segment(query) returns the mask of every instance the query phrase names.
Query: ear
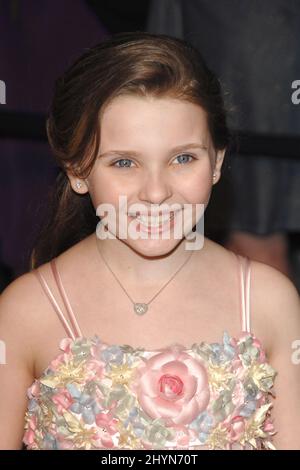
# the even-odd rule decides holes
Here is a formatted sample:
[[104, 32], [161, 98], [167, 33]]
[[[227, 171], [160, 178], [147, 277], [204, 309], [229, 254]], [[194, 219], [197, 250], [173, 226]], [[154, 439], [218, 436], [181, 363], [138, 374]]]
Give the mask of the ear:
[[76, 193], [81, 194], [85, 194], [89, 191], [88, 184], [87, 180], [79, 178], [72, 173], [71, 171], [67, 170], [67, 172], [66, 172], [70, 182], [72, 188]]
[[226, 151], [226, 147], [225, 149], [219, 150], [216, 152], [216, 156], [214, 170], [213, 172], [215, 176], [216, 175], [214, 179], [213, 180], [213, 184], [216, 184], [219, 180], [221, 176], [221, 170], [225, 155]]

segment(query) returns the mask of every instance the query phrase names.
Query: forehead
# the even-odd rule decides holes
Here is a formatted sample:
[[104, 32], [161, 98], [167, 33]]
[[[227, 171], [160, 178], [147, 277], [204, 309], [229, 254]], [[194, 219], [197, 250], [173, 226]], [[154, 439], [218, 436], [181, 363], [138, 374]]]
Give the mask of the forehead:
[[209, 138], [206, 113], [200, 105], [182, 100], [166, 97], [161, 98], [151, 97], [142, 97], [128, 95], [117, 97], [107, 105], [102, 114], [101, 121], [101, 140], [103, 145], [113, 142], [132, 143], [133, 138], [138, 144], [138, 140], [142, 139], [145, 144], [145, 137], [150, 144], [151, 139], [156, 139], [160, 138], [166, 141], [175, 139], [181, 141], [187, 139], [200, 138], [205, 139]]

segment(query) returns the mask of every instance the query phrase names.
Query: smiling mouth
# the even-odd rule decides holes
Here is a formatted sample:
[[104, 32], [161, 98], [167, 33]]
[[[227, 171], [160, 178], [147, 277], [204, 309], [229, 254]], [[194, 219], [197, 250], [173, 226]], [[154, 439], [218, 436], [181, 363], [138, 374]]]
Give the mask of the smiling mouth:
[[138, 220], [142, 226], [143, 226], [150, 229], [153, 228], [157, 228], [162, 227], [169, 222], [173, 220], [175, 216], [175, 212], [179, 212], [177, 211], [173, 211], [169, 213], [157, 216], [138, 215], [134, 215], [128, 214], [128, 216]]

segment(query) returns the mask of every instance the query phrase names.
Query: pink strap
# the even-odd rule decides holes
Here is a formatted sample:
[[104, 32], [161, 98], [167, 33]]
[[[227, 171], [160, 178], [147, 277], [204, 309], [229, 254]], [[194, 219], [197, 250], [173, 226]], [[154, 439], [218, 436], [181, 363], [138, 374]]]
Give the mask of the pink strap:
[[59, 306], [53, 294], [46, 281], [38, 269], [33, 270], [33, 272], [37, 277], [44, 291], [51, 303], [53, 307], [64, 327], [69, 337], [71, 337], [73, 340], [77, 337], [82, 337], [82, 334], [71, 306], [63, 286], [61, 280], [59, 273], [56, 266], [55, 259], [52, 259], [50, 263], [51, 268], [58, 288], [62, 298], [63, 302], [68, 314], [71, 326]]
[[50, 262], [50, 266], [51, 266], [54, 277], [63, 301], [65, 307], [69, 316], [70, 321], [76, 336], [82, 336], [81, 330], [78, 323], [75, 315], [72, 308], [62, 283], [60, 275], [57, 269], [56, 263], [56, 259], [54, 257]]
[[237, 255], [239, 262], [239, 270], [240, 292], [241, 318], [241, 324], [243, 332], [251, 333], [251, 329], [250, 300], [250, 284], [251, 272], [250, 259], [241, 255]]

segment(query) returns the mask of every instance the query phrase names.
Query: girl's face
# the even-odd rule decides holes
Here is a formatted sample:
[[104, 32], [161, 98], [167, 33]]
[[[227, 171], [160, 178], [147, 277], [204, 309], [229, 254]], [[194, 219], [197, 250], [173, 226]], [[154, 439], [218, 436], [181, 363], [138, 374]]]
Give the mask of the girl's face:
[[[206, 207], [210, 197], [213, 182], [212, 175], [214, 171], [217, 175], [214, 182], [218, 181], [225, 151], [215, 152], [208, 128], [205, 111], [198, 105], [172, 98], [147, 98], [127, 95], [115, 98], [104, 110], [101, 122], [101, 141], [99, 155], [89, 176], [83, 183], [84, 190], [79, 191], [75, 185], [78, 179], [69, 176], [74, 190], [81, 193], [89, 190], [95, 209], [104, 202], [112, 205], [116, 211], [116, 230], [109, 230], [113, 236], [120, 239], [119, 212], [119, 196], [126, 196], [125, 220], [128, 226], [135, 226], [138, 233], [143, 233], [143, 238], [132, 237], [127, 229], [126, 237], [121, 237], [126, 244], [144, 256], [159, 256], [171, 251], [180, 243], [180, 239], [174, 237], [174, 224], [182, 224], [179, 220], [186, 220], [188, 206], [193, 209], [191, 228], [197, 223], [195, 204], [202, 204]], [[148, 214], [172, 209], [172, 205], [176, 204], [175, 218], [165, 222], [170, 228], [168, 238], [161, 233], [153, 235], [158, 229], [154, 227], [161, 221], [140, 219], [128, 215], [133, 203], [143, 204], [139, 209], [141, 213]]]

